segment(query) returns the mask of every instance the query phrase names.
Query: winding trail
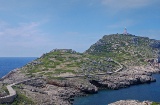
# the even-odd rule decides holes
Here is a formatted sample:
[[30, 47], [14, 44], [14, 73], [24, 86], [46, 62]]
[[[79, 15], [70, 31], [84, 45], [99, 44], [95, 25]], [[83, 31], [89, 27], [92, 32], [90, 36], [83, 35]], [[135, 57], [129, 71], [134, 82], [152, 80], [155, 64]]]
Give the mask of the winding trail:
[[112, 61], [116, 63], [121, 67], [115, 71], [114, 70], [115, 73], [123, 70], [124, 66], [123, 68], [123, 65], [118, 62], [114, 60]]

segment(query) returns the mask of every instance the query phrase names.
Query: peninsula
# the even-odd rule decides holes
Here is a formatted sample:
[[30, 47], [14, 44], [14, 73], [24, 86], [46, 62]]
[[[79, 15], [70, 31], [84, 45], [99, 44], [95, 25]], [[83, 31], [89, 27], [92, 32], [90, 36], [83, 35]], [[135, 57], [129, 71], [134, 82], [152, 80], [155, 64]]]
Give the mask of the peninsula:
[[[55, 49], [45, 54], [33, 61], [27, 64], [23, 67], [12, 71], [0, 80], [0, 103], [4, 104], [9, 103], [12, 105], [18, 104], [47, 105], [71, 105], [74, 100], [74, 97], [83, 96], [89, 94], [93, 94], [97, 93], [101, 89], [118, 89], [128, 87], [132, 85], [154, 82], [156, 81], [152, 76], [153, 73], [160, 73], [160, 40], [149, 39], [148, 37], [142, 37], [129, 34], [112, 34], [110, 35], [105, 35], [88, 49], [83, 53], [79, 53], [71, 49]], [[128, 103], [130, 102], [141, 103], [136, 101], [127, 101]], [[151, 104], [153, 102], [147, 102]], [[116, 103], [112, 105], [117, 105]]]

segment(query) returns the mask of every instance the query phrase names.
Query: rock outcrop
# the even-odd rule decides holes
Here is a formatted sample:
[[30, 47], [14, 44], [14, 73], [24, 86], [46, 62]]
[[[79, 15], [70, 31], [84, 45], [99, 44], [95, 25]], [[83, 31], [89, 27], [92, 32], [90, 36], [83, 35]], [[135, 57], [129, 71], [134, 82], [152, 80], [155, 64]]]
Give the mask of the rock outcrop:
[[[149, 66], [145, 66], [147, 67], [130, 67], [129, 69], [118, 72], [111, 74], [99, 75], [95, 78], [79, 77], [67, 78], [63, 80], [51, 79], [48, 80], [44, 78], [31, 78], [27, 80], [23, 78], [18, 70], [12, 74], [2, 81], [0, 82], [7, 83], [14, 83], [14, 81], [18, 81], [20, 80], [24, 82], [19, 82], [24, 85], [17, 85], [17, 89], [18, 88], [28, 96], [32, 98], [37, 104], [41, 104], [48, 105], [46, 104], [68, 105], [72, 104], [72, 101], [74, 101], [73, 97], [80, 96], [88, 94], [92, 94], [97, 93], [99, 88], [117, 89], [127, 87], [133, 85], [153, 82], [156, 80], [152, 77], [152, 73], [155, 73], [160, 71]], [[18, 73], [20, 78], [17, 77]], [[127, 105], [129, 104], [125, 104], [123, 105]]]
[[144, 69], [139, 68], [139, 69], [134, 67], [134, 68], [119, 72], [112, 75], [103, 76], [99, 76], [99, 80], [91, 80], [90, 82], [100, 88], [116, 89], [127, 87], [133, 85], [141, 84], [146, 83], [154, 82], [157, 80], [153, 78], [151, 72], [159, 72], [158, 68], [157, 71], [154, 69], [148, 67], [148, 69], [146, 68], [147, 69], [142, 68]]
[[142, 102], [135, 100], [122, 100], [118, 101], [107, 105], [151, 105], [153, 103], [149, 101], [144, 101]]
[[70, 87], [80, 90], [82, 92], [89, 94], [97, 93], [98, 92], [98, 88], [92, 84], [87, 80], [85, 79], [75, 78], [73, 79], [68, 80], [70, 81], [66, 80], [65, 81], [55, 80], [50, 80], [47, 82], [48, 84], [57, 86], [62, 87]]

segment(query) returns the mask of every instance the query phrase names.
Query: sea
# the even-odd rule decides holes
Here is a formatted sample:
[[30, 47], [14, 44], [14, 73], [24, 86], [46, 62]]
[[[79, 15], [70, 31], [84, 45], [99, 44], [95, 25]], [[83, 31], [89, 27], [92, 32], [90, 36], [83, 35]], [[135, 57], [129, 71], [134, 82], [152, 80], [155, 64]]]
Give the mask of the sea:
[[156, 82], [153, 82], [149, 84], [144, 84], [136, 85], [125, 88], [124, 88], [117, 90], [102, 90], [97, 93], [98, 94], [89, 95], [85, 97], [79, 97], [75, 98], [73, 105], [107, 105], [116, 101], [123, 100], [132, 100], [130, 99], [136, 100], [143, 101], [147, 100], [156, 102], [160, 102], [160, 74], [153, 74], [153, 77], [156, 78]]
[[12, 70], [18, 68], [19, 68], [36, 59], [38, 57], [0, 57], [0, 78], [4, 76]]
[[[74, 99], [73, 105], [107, 105], [110, 103], [121, 100], [128, 100], [132, 99], [142, 101], [147, 100], [151, 101], [160, 102], [160, 74], [154, 74], [153, 77], [156, 78], [156, 82], [155, 82], [148, 84], [143, 84], [127, 87], [129, 88], [124, 88], [117, 90], [101, 90], [96, 94], [89, 95], [84, 97], [78, 97]], [[0, 77], [2, 77], [8, 73], [12, 70], [18, 68], [19, 68], [36, 59], [36, 57], [0, 57]]]

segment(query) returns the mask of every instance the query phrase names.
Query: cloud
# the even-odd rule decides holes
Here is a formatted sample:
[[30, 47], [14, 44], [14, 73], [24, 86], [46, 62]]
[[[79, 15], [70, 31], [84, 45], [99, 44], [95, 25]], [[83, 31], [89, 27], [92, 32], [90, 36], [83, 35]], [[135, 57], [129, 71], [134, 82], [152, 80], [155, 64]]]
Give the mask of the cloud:
[[38, 46], [44, 45], [46, 41], [47, 42], [49, 40], [46, 36], [47, 34], [42, 32], [39, 28], [41, 24], [37, 22], [23, 23], [19, 23], [19, 25], [17, 26], [12, 26], [4, 22], [0, 22], [3, 23], [4, 23], [4, 25], [0, 25], [1, 29], [0, 30], [0, 39], [1, 43], [4, 43], [5, 45], [14, 46], [28, 47], [29, 45], [29, 47]]
[[11, 37], [17, 37], [15, 36], [20, 37], [29, 37], [34, 35], [38, 33], [38, 29], [36, 28], [40, 25], [39, 24], [35, 22], [27, 23], [20, 23], [18, 27], [14, 27], [7, 25], [6, 24], [8, 23], [5, 24], [5, 22], [3, 22], [4, 24], [1, 25], [0, 28], [1, 26], [0, 34], [1, 38], [2, 36]]
[[[17, 26], [13, 26], [4, 22], [1, 21], [0, 23], [4, 23], [0, 25], [0, 47], [3, 48], [4, 52], [6, 51], [6, 54], [9, 48], [11, 52], [16, 52], [18, 54], [22, 54], [21, 52], [15, 51], [19, 49], [23, 52], [23, 53], [35, 50], [37, 50], [37, 52], [35, 51], [37, 54], [32, 54], [34, 55], [38, 55], [39, 53], [43, 53], [43, 50], [48, 49], [48, 45], [51, 43], [51, 39], [49, 38], [47, 33], [42, 32], [39, 27], [41, 26], [41, 23], [36, 22], [24, 23], [19, 23], [19, 25]], [[28, 54], [30, 54], [29, 52]]]
[[153, 1], [154, 0], [101, 0], [101, 3], [107, 7], [108, 9], [112, 9], [113, 11], [117, 11], [130, 9], [134, 9], [144, 7], [152, 4], [153, 3], [157, 2], [157, 0]]

